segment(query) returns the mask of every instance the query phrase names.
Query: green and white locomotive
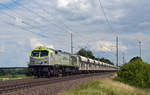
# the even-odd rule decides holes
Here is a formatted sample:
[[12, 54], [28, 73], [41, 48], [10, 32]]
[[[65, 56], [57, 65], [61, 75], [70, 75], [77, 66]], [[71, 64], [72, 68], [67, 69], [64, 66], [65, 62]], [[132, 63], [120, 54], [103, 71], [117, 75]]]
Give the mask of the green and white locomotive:
[[70, 74], [87, 73], [97, 72], [108, 71], [116, 71], [117, 69], [117, 67], [98, 61], [92, 59], [77, 55], [73, 55], [69, 53], [63, 52], [59, 50], [56, 50], [48, 48], [43, 46], [39, 46], [31, 51], [30, 57], [29, 70], [32, 74], [39, 77], [44, 76], [48, 77], [52, 76], [56, 76]]

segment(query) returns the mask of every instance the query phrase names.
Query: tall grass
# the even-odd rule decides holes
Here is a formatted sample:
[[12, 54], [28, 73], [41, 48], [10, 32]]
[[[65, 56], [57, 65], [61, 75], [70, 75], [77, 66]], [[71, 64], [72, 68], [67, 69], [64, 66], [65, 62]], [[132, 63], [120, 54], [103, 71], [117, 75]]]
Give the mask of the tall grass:
[[150, 95], [150, 92], [145, 90], [140, 89], [129, 86], [119, 82], [113, 81], [110, 79], [105, 79], [103, 80], [102, 80], [91, 82], [85, 85], [81, 85], [80, 87], [73, 90], [67, 91], [69, 92], [64, 93], [64, 95]]

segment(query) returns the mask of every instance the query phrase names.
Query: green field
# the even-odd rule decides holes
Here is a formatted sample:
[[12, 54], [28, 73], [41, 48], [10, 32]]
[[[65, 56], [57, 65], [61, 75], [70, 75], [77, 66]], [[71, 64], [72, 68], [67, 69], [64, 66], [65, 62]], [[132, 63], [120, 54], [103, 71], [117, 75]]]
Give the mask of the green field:
[[27, 76], [23, 74], [21, 75], [8, 75], [0, 76], [0, 81], [11, 80], [19, 79], [28, 78], [34, 78], [34, 76]]
[[107, 79], [109, 78], [105, 79], [104, 79], [96, 81], [91, 82], [85, 85], [81, 85], [80, 87], [73, 90], [71, 90], [63, 94], [64, 95], [150, 95], [150, 88], [149, 90], [147, 89], [141, 89], [130, 86], [116, 81], [114, 81], [111, 79]]
[[28, 78], [32, 78], [33, 77], [28, 70], [29, 69], [1, 69], [0, 72], [0, 81], [10, 80], [19, 79]]

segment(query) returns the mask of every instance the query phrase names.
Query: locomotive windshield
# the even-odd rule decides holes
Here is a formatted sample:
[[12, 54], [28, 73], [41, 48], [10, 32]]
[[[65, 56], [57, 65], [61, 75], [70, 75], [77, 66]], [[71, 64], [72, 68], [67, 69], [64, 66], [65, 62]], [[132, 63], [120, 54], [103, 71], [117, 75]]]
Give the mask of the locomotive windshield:
[[41, 57], [49, 56], [48, 55], [48, 51], [44, 50], [45, 51], [41, 51], [40, 56]]
[[40, 57], [38, 56], [43, 57], [48, 56], [48, 51], [44, 50], [40, 51], [32, 51], [32, 55], [30, 56], [35, 57]]
[[40, 51], [33, 51], [32, 53], [32, 57], [39, 57], [39, 55]]

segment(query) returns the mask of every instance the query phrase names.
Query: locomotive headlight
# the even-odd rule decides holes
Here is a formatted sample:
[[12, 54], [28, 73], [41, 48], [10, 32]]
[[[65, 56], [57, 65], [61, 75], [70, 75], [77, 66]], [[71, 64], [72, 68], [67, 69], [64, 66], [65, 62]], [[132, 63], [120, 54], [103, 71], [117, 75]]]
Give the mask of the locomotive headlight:
[[44, 63], [48, 63], [47, 59], [46, 61], [45, 59]]

